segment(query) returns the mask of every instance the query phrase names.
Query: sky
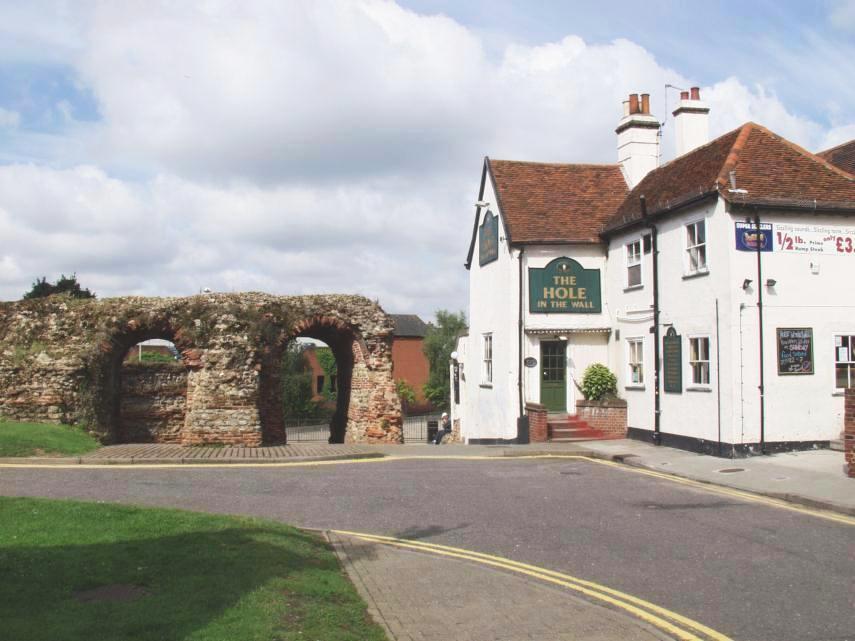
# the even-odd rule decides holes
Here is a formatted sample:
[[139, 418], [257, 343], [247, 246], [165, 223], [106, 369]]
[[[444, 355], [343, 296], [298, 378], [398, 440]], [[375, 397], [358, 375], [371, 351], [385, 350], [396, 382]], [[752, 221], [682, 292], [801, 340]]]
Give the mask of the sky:
[[615, 128], [629, 92], [650, 92], [653, 113], [663, 120], [663, 158], [674, 155], [669, 113], [679, 96], [664, 85], [698, 86], [709, 107], [712, 137], [752, 120], [815, 152], [855, 138], [855, 1], [627, 2], [408, 0], [251, 0], [63, 2], [0, 0], [0, 300], [18, 300], [37, 277], [76, 273], [79, 281], [102, 297], [129, 295], [184, 296], [202, 291], [263, 291], [277, 294], [358, 293], [377, 300], [389, 313], [416, 313], [429, 321], [437, 309], [468, 311], [468, 275], [464, 267], [484, 157], [555, 162], [616, 162]]

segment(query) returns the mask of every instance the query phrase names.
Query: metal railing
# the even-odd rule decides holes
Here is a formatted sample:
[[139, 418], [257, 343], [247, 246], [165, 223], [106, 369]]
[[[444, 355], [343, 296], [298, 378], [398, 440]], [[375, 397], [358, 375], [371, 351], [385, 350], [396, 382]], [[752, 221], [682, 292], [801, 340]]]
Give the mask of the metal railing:
[[284, 422], [287, 442], [291, 443], [296, 442], [328, 442], [330, 435], [330, 418], [286, 418]]
[[404, 443], [423, 443], [427, 442], [428, 426], [428, 421], [434, 421], [438, 423], [441, 415], [438, 413], [429, 413], [420, 415], [404, 416], [403, 421]]
[[[284, 422], [287, 442], [291, 443], [298, 442], [327, 442], [330, 436], [330, 418], [286, 418]], [[440, 413], [423, 414], [403, 417], [404, 443], [427, 443], [428, 427], [428, 421], [439, 423]]]

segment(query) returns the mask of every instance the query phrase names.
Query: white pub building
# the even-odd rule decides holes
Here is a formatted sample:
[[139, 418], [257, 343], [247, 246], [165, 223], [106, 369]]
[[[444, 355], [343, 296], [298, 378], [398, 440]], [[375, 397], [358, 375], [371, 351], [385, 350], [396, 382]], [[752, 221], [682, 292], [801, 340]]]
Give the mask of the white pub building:
[[626, 401], [624, 432], [630, 437], [723, 456], [828, 446], [843, 430], [843, 389], [855, 384], [855, 141], [818, 154], [811, 153], [759, 125], [750, 122], [714, 140], [708, 140], [708, 109], [697, 88], [683, 94], [674, 115], [678, 157], [659, 167], [659, 121], [649, 113], [649, 95], [630, 95], [617, 128], [617, 164], [552, 164], [485, 159], [466, 267], [470, 278], [469, 332], [457, 342], [451, 415], [466, 443], [514, 443], [528, 410], [544, 405], [553, 421], [572, 421], [581, 395], [578, 386], [588, 365], [602, 362], [618, 377], [618, 395]]

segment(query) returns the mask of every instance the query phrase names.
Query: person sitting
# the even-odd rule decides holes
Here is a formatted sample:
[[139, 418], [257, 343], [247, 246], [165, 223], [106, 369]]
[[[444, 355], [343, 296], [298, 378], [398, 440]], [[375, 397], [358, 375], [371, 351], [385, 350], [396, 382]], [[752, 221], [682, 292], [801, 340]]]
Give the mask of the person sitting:
[[443, 411], [441, 418], [438, 432], [435, 441], [434, 441], [436, 445], [440, 445], [443, 438], [447, 435], [451, 433], [451, 425], [448, 413]]

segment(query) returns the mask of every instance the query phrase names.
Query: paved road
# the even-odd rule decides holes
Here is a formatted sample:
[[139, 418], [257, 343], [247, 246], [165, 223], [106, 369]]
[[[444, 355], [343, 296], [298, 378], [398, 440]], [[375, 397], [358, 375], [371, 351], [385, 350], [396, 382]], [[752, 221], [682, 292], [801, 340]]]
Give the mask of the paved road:
[[491, 461], [420, 460], [356, 463], [320, 467], [231, 469], [195, 467], [180, 469], [0, 469], [0, 494], [94, 499], [270, 517], [305, 527], [343, 529], [419, 539], [495, 554], [553, 569], [630, 593], [692, 618], [740, 641], [838, 641], [855, 638], [855, 527], [716, 495], [621, 469], [584, 461], [506, 460]]

